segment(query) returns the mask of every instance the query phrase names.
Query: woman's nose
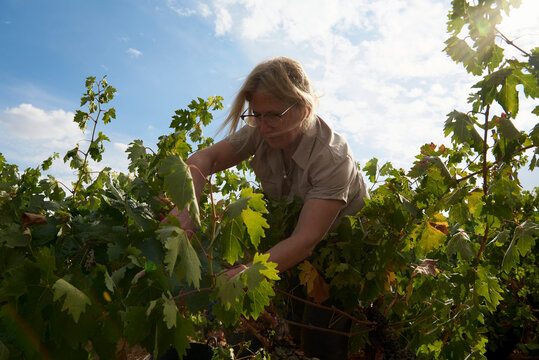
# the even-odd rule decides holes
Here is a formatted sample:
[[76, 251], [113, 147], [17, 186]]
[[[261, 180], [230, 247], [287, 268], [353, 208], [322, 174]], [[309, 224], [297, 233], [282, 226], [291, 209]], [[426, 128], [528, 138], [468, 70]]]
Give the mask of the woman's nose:
[[262, 118], [257, 122], [257, 128], [261, 135], [264, 135], [269, 133], [273, 130], [272, 129], [271, 127], [267, 125], [266, 121]]

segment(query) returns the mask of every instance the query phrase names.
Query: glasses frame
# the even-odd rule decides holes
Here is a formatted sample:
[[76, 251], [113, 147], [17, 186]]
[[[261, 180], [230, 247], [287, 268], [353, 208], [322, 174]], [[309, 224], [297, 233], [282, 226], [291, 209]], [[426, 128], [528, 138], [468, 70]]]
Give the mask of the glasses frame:
[[[296, 102], [279, 114], [271, 113], [271, 112], [264, 114], [260, 114], [256, 115], [252, 114], [245, 114], [249, 111], [249, 107], [244, 111], [240, 117], [248, 126], [253, 127], [258, 127], [260, 122], [262, 121], [267, 114], [270, 114], [278, 117], [280, 119], [275, 121], [269, 122], [266, 119], [266, 124], [271, 127], [277, 127], [282, 121], [282, 117], [298, 103]], [[254, 119], [254, 121], [250, 119]]]

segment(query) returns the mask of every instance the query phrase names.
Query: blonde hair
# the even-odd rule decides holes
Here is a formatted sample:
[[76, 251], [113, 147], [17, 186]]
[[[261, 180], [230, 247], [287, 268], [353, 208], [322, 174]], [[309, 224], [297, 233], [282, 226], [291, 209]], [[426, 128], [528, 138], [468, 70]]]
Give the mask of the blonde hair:
[[302, 126], [306, 128], [310, 127], [314, 123], [316, 116], [313, 112], [318, 104], [318, 99], [304, 70], [300, 63], [290, 58], [284, 57], [278, 57], [263, 62], [257, 65], [250, 73], [233, 101], [230, 112], [227, 117], [221, 128], [229, 127], [229, 134], [233, 134], [237, 130], [240, 120], [240, 116], [244, 110], [245, 103], [251, 101], [252, 94], [256, 91], [262, 91], [267, 93], [286, 104], [292, 104], [296, 103], [299, 108], [305, 111], [307, 115], [303, 120]]

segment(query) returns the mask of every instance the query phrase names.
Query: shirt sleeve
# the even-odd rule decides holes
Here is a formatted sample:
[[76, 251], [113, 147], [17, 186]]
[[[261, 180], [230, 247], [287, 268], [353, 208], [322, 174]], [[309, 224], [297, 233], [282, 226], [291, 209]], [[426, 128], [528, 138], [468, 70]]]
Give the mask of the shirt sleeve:
[[305, 201], [312, 198], [343, 200], [347, 205], [350, 198], [361, 192], [360, 188], [362, 183], [358, 170], [351, 156], [345, 155], [336, 159], [328, 152], [323, 152], [313, 165], [311, 169], [309, 179], [312, 185], [305, 197]]
[[237, 153], [246, 157], [254, 155], [259, 144], [261, 139], [257, 131], [253, 128], [246, 125], [234, 133], [226, 137], [225, 140], [235, 149]]

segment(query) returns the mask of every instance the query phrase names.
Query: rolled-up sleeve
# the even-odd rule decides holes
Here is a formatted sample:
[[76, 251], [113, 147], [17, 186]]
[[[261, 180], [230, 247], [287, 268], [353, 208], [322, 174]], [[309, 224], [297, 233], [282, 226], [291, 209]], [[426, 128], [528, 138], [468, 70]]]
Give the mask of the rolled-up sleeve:
[[350, 192], [356, 180], [357, 174], [356, 166], [353, 160], [350, 156], [346, 156], [339, 159], [331, 158], [331, 153], [325, 151], [316, 161], [311, 168], [308, 181], [310, 182], [311, 186], [305, 196], [305, 200], [313, 198], [326, 199], [342, 200], [347, 204], [350, 197]]
[[255, 129], [248, 126], [244, 126], [233, 134], [229, 135], [225, 139], [236, 151], [237, 153], [242, 155], [246, 157], [254, 154], [260, 142], [260, 137]]

